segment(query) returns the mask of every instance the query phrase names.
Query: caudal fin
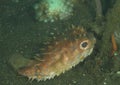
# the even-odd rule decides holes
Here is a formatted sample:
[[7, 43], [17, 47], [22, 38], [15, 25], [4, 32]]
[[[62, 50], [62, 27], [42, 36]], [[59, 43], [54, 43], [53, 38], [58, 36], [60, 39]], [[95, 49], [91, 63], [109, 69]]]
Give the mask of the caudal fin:
[[13, 54], [11, 57], [10, 55], [9, 62], [14, 69], [17, 70], [22, 67], [24, 67], [28, 65], [31, 61], [31, 60], [24, 57], [23, 55], [19, 54], [15, 53], [17, 54]]

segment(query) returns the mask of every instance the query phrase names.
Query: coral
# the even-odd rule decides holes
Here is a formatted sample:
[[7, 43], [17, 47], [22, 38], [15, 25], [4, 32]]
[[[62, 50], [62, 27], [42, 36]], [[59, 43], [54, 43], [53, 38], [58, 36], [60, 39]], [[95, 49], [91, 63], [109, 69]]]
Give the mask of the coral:
[[49, 22], [47, 21], [54, 22], [56, 20], [61, 20], [66, 19], [71, 15], [72, 15], [73, 8], [72, 10], [73, 6], [72, 0], [42, 0], [42, 1], [34, 5], [36, 6], [34, 6], [36, 13], [36, 19], [40, 21]]

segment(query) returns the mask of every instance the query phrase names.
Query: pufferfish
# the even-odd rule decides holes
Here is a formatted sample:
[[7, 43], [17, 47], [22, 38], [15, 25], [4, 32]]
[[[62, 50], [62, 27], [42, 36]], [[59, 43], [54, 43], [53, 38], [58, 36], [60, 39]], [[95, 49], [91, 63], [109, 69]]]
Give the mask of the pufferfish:
[[90, 33], [88, 33], [82, 28], [78, 26], [78, 27], [73, 26], [71, 30], [69, 30], [68, 34], [64, 33], [69, 37], [64, 38], [60, 38], [57, 40], [52, 42], [51, 45], [46, 46], [45, 54], [44, 54], [42, 59], [38, 59], [34, 60], [27, 65], [21, 68], [19, 68], [18, 73], [22, 75], [27, 77], [32, 80], [36, 79], [37, 81], [51, 79], [55, 77], [56, 76], [58, 76], [63, 73], [75, 66], [80, 62], [82, 62], [86, 57], [92, 53], [94, 46], [96, 42], [96, 40], [94, 36]]

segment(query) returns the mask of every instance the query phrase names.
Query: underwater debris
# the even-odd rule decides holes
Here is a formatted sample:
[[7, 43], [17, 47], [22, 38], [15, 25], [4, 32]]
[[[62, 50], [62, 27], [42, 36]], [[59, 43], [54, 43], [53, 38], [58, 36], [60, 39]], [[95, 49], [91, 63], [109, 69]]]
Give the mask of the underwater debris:
[[112, 55], [115, 55], [117, 50], [118, 50], [118, 48], [115, 38], [114, 34], [113, 33], [111, 37], [112, 45]]
[[120, 42], [120, 33], [116, 32], [114, 32], [111, 37], [112, 45], [112, 56], [116, 56], [120, 54], [120, 48], [119, 50]]
[[102, 12], [102, 7], [101, 0], [95, 0], [96, 6], [96, 16], [101, 17], [102, 17], [103, 13]]

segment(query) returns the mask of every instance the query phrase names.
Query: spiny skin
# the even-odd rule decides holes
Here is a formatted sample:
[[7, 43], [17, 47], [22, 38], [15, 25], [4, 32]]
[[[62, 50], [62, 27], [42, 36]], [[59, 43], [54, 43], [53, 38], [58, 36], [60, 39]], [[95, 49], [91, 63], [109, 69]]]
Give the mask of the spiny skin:
[[85, 30], [80, 28], [79, 26], [76, 31], [75, 28], [70, 35], [74, 38], [76, 39], [70, 39], [60, 40], [56, 42], [53, 42], [52, 46], [48, 46], [48, 47], [45, 52], [43, 59], [39, 61], [40, 60], [34, 60], [32, 64], [26, 65], [26, 67], [21, 68], [18, 70], [19, 74], [26, 76], [31, 79], [33, 79], [31, 80], [37, 79], [38, 81], [43, 80], [54, 78], [54, 76], [58, 76], [62, 73], [63, 73], [68, 70], [70, 69], [76, 65], [80, 62], [81, 62], [89, 55], [90, 55], [93, 49], [94, 45], [96, 41], [93, 35], [89, 34], [88, 35], [86, 31], [85, 33]]

